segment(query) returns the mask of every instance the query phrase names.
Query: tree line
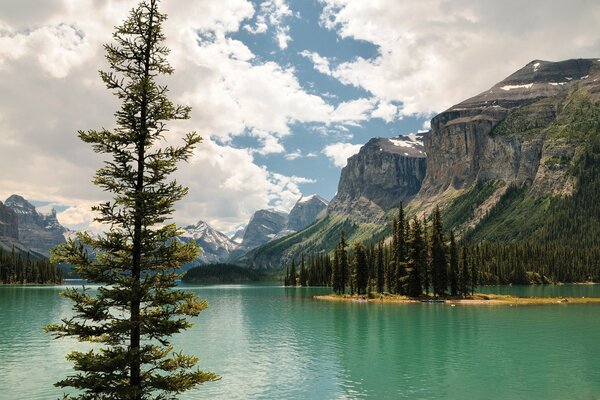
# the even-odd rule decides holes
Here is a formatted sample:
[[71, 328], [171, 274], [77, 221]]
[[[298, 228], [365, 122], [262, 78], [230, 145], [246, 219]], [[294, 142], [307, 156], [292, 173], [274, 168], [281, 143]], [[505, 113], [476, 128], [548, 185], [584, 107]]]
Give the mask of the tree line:
[[398, 294], [416, 297], [427, 295], [442, 296], [448, 294], [455, 296], [470, 294], [479, 283], [480, 272], [472, 262], [471, 252], [465, 245], [459, 249], [453, 235], [447, 236], [444, 232], [439, 208], [435, 209], [430, 222], [425, 218], [421, 220], [415, 217], [411, 220], [405, 218], [403, 207], [400, 206], [398, 214], [393, 220], [391, 238], [370, 244], [356, 243], [350, 246], [347, 242], [343, 231], [332, 257], [327, 255], [311, 256], [307, 268], [302, 255], [299, 275], [294, 260], [290, 268], [286, 269], [285, 285], [320, 286], [331, 286], [336, 293], [365, 294], [373, 292]]
[[336, 294], [346, 294], [390, 293], [418, 297], [425, 295], [442, 296], [467, 296], [473, 293], [477, 286], [488, 284], [526, 284], [597, 281], [600, 277], [600, 248], [579, 248], [574, 246], [524, 241], [513, 243], [490, 243], [485, 241], [475, 244], [465, 241], [458, 243], [452, 232], [446, 234], [438, 206], [429, 217], [406, 219], [402, 204], [391, 225], [391, 237], [381, 241], [348, 245], [343, 231], [332, 255], [321, 254], [308, 256], [308, 263], [302, 254], [299, 267], [294, 259], [286, 270], [284, 283], [289, 286], [331, 286]]
[[33, 259], [30, 254], [15, 253], [14, 249], [10, 252], [6, 252], [0, 249], [0, 284], [59, 284], [63, 282], [62, 270], [47, 259]]

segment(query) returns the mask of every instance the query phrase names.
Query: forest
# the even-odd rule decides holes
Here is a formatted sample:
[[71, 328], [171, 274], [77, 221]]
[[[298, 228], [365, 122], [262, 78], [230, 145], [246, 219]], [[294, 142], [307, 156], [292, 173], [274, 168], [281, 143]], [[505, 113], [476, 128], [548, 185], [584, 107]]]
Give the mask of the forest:
[[32, 257], [29, 253], [25, 254], [17, 253], [14, 250], [10, 252], [6, 252], [0, 249], [0, 284], [61, 284], [63, 281], [63, 276], [61, 268], [53, 264], [46, 258], [38, 258]]

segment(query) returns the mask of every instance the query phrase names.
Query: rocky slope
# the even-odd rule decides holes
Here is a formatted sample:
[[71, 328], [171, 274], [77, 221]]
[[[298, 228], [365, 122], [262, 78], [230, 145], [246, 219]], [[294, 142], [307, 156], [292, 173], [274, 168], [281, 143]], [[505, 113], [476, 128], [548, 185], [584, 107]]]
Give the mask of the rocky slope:
[[328, 206], [328, 213], [347, 216], [358, 222], [383, 222], [387, 211], [398, 206], [400, 202], [408, 203], [420, 190], [426, 171], [426, 152], [423, 144], [424, 134], [414, 134], [406, 136], [400, 136], [393, 138], [376, 138], [372, 139], [360, 149], [359, 153], [349, 158], [346, 166], [342, 170], [337, 193]]
[[236, 249], [238, 245], [230, 239], [224, 234], [216, 230], [204, 221], [199, 221], [198, 223], [183, 228], [184, 234], [180, 236], [180, 240], [186, 242], [194, 240], [201, 249], [201, 253], [197, 263], [217, 263], [228, 259], [232, 251]]
[[[315, 222], [319, 216], [327, 207], [329, 203], [320, 196], [313, 194], [313, 195], [300, 198], [289, 213], [288, 222], [286, 228], [288, 234], [301, 230]], [[281, 231], [278, 236], [283, 237]]]
[[250, 220], [245, 230], [242, 241], [236, 252], [238, 256], [244, 253], [271, 241], [282, 231], [286, 228], [288, 221], [288, 214], [284, 212], [272, 209], [257, 210]]
[[[600, 177], [594, 177], [600, 157], [600, 59], [579, 59], [556, 62], [535, 60], [484, 92], [452, 107], [433, 118], [430, 132], [423, 137], [423, 147], [413, 145], [418, 152], [403, 152], [407, 145], [392, 147], [394, 142], [383, 139], [373, 139], [351, 158], [342, 173], [337, 194], [328, 207], [328, 216], [301, 231], [253, 250], [245, 260], [251, 267], [277, 269], [302, 252], [331, 251], [341, 230], [345, 231], [350, 242], [383, 236], [386, 213], [402, 200], [412, 214], [429, 213], [436, 204], [442, 206], [446, 226], [468, 240], [490, 240], [497, 241], [530, 240], [551, 241], [572, 230], [571, 237], [584, 238], [596, 230], [595, 225]], [[570, 220], [580, 222], [571, 227]]]
[[444, 198], [444, 192], [469, 188], [476, 182], [497, 180], [516, 185], [533, 185], [532, 191], [540, 195], [548, 193], [559, 194], [570, 194], [574, 182], [567, 176], [566, 171], [548, 168], [544, 161], [554, 158], [573, 159], [575, 148], [567, 138], [556, 138], [549, 134], [548, 129], [557, 119], [574, 95], [581, 95], [595, 101], [600, 86], [597, 82], [600, 62], [591, 58], [557, 62], [535, 60], [486, 91], [452, 107], [433, 118], [431, 122], [431, 133], [425, 138], [425, 147], [428, 157], [426, 177], [418, 197], [420, 201], [431, 204]]
[[19, 242], [34, 251], [48, 257], [50, 254], [49, 250], [58, 245], [65, 242], [65, 236], [67, 229], [60, 225], [54, 211], [48, 215], [44, 215], [38, 212], [34, 206], [21, 196], [17, 195], [11, 195], [5, 202], [6, 207], [10, 208], [16, 215], [18, 223], [18, 234]]
[[12, 238], [18, 240], [18, 222], [16, 213], [11, 209], [0, 202], [0, 237], [7, 237]]

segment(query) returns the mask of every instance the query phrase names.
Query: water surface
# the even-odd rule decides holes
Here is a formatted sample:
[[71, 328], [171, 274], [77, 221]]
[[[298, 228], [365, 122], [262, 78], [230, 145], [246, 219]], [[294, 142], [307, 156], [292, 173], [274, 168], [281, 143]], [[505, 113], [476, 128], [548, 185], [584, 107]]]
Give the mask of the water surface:
[[[368, 304], [315, 301], [309, 296], [331, 292], [324, 288], [288, 288], [264, 285], [184, 286], [209, 301], [209, 308], [194, 320], [196, 326], [177, 337], [175, 347], [200, 357], [202, 369], [218, 372], [222, 379], [181, 396], [181, 399], [578, 399], [600, 399], [600, 305], [555, 305], [504, 307], [452, 307], [441, 304]], [[71, 303], [57, 295], [62, 287], [0, 287], [0, 399], [55, 399], [62, 392], [51, 384], [68, 374], [71, 366], [63, 357], [75, 345], [69, 340], [56, 341], [41, 332], [42, 327], [70, 315]], [[540, 287], [483, 287], [482, 292], [540, 296], [600, 296], [600, 285], [564, 285]]]

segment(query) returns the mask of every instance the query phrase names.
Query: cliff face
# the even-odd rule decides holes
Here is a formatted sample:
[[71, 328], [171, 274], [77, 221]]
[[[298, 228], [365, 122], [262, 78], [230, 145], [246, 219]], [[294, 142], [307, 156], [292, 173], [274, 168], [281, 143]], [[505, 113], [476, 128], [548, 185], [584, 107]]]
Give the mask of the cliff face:
[[447, 190], [468, 188], [476, 182], [497, 180], [516, 185], [533, 185], [533, 192], [539, 194], [569, 194], [573, 184], [565, 171], [548, 170], [546, 160], [557, 158], [569, 159], [573, 157], [574, 147], [568, 138], [557, 138], [549, 134], [550, 127], [556, 123], [576, 92], [585, 92], [585, 96], [596, 97], [600, 86], [597, 82], [600, 68], [600, 62], [596, 60], [582, 59], [557, 62], [550, 62], [535, 60], [486, 91], [451, 108], [433, 118], [430, 133], [425, 139], [425, 148], [428, 156], [426, 177], [418, 197], [421, 201], [433, 203]]
[[423, 133], [418, 135], [400, 136], [392, 139], [382, 138], [376, 138], [372, 139], [360, 149], [359, 153], [349, 158], [347, 166], [342, 169], [337, 194], [328, 206], [328, 214], [346, 215], [356, 222], [382, 222], [387, 211], [398, 206], [400, 202], [408, 203], [419, 191], [426, 172], [426, 153], [423, 143]]
[[328, 201], [317, 195], [312, 195], [301, 198], [292, 209], [290, 212], [287, 225], [287, 231], [293, 231], [292, 232], [301, 230], [315, 222], [317, 218], [328, 206]]
[[64, 234], [68, 231], [58, 223], [55, 211], [48, 215], [44, 215], [37, 212], [34, 206], [21, 196], [17, 195], [12, 195], [5, 201], [5, 205], [15, 213], [18, 221], [18, 236], [20, 242], [32, 250], [46, 256], [50, 255], [49, 250], [58, 245], [65, 242]]
[[285, 229], [288, 222], [288, 214], [275, 210], [258, 210], [250, 220], [245, 230], [243, 239], [237, 252], [238, 254], [248, 251], [264, 244], [274, 239], [279, 233]]
[[11, 209], [0, 202], [0, 237], [6, 237], [18, 240], [18, 223], [17, 216]]

